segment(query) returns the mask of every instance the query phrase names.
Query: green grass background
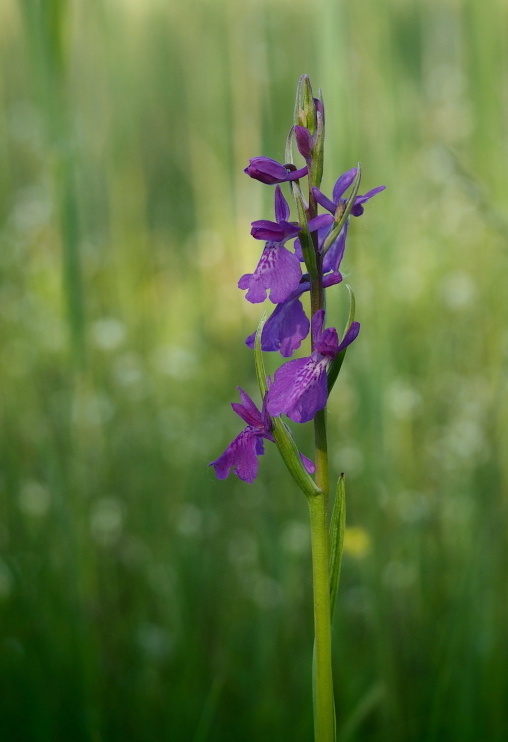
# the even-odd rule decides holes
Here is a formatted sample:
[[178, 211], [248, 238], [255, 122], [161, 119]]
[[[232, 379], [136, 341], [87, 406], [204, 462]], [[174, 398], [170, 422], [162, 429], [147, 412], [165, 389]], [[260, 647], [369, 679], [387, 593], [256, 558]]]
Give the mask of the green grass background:
[[[242, 427], [229, 407], [239, 384], [256, 393], [252, 354], [241, 342], [257, 325], [261, 307], [247, 304], [235, 281], [256, 263], [260, 246], [249, 237], [250, 220], [270, 217], [272, 191], [242, 174], [248, 158], [260, 154], [282, 159], [298, 76], [307, 71], [327, 104], [327, 155], [323, 187], [328, 190], [340, 173], [362, 161], [364, 190], [385, 182], [387, 189], [352, 226], [343, 271], [355, 289], [362, 334], [350, 351], [329, 408], [333, 476], [347, 472], [349, 532], [334, 632], [339, 742], [502, 742], [508, 738], [508, 414], [507, 410], [508, 278], [508, 6], [500, 0], [356, 0], [242, 0], [4, 0], [0, 5], [0, 737], [7, 742], [252, 742], [312, 739], [311, 681], [312, 615], [306, 504], [268, 444], [257, 483], [218, 482], [207, 465]], [[340, 327], [345, 317], [345, 290], [338, 286], [330, 307]], [[296, 432], [302, 449], [311, 453], [311, 432], [304, 426]]]

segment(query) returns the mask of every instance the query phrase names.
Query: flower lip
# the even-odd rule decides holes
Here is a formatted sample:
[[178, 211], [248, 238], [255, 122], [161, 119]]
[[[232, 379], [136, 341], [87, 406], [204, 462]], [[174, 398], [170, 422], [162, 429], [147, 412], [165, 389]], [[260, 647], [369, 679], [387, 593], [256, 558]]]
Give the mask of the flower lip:
[[[216, 476], [222, 480], [227, 478], [231, 469], [242, 480], [251, 484], [256, 478], [259, 466], [258, 457], [264, 454], [264, 439], [274, 442], [272, 431], [272, 421], [267, 411], [266, 404], [266, 396], [260, 411], [247, 393], [238, 386], [242, 403], [232, 403], [233, 410], [248, 424], [233, 440], [222, 454], [209, 465], [214, 467]], [[300, 457], [305, 468], [311, 475], [315, 470], [315, 466], [312, 461], [300, 453]]]
[[295, 422], [302, 423], [310, 421], [318, 411], [325, 407], [327, 399], [327, 370], [335, 357], [357, 337], [360, 327], [359, 323], [353, 322], [340, 343], [335, 328], [323, 329], [325, 315], [324, 310], [319, 310], [312, 316], [312, 333], [314, 337], [314, 350], [309, 357], [294, 359], [283, 364], [275, 373], [273, 383], [269, 389], [267, 399], [267, 410], [273, 416], [286, 415]]

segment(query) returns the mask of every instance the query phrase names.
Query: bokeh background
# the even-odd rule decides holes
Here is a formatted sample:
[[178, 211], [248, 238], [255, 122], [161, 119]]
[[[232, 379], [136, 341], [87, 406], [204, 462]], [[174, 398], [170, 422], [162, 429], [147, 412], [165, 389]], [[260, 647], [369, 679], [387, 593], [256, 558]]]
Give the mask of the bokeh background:
[[[362, 334], [350, 351], [329, 408], [332, 472], [347, 472], [348, 530], [334, 637], [339, 742], [501, 741], [508, 738], [507, 450], [508, 274], [508, 5], [474, 0], [315, 0], [185, 0], [3, 0], [0, 4], [0, 334], [1, 338], [0, 543], [0, 722], [2, 739], [23, 742], [242, 742], [311, 739], [311, 588], [306, 505], [269, 444], [256, 483], [218, 482], [208, 465], [242, 427], [229, 406], [239, 384], [256, 395], [253, 358], [242, 339], [256, 327], [261, 307], [248, 305], [235, 282], [258, 261], [259, 247], [249, 236], [250, 221], [271, 216], [272, 191], [241, 173], [249, 157], [262, 154], [282, 160], [298, 77], [306, 71], [327, 104], [327, 153], [324, 188], [359, 160], [363, 166], [362, 192], [383, 182], [387, 188], [352, 226], [343, 272], [355, 290]], [[332, 305], [340, 327], [346, 310], [345, 289], [336, 288]], [[304, 425], [297, 432], [300, 447], [311, 454], [311, 431]]]

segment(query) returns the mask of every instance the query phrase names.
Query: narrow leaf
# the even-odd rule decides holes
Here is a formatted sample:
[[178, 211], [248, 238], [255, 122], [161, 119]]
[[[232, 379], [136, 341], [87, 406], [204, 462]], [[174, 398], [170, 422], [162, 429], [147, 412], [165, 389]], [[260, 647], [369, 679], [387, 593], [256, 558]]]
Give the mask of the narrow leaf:
[[330, 523], [330, 596], [331, 618], [332, 620], [337, 595], [340, 575], [346, 516], [345, 481], [343, 472], [339, 478]]

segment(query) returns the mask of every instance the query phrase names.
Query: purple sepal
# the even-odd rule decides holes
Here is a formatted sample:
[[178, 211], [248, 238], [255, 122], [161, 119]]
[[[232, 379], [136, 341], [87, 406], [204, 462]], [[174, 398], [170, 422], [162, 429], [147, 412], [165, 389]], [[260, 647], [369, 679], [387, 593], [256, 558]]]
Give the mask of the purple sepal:
[[298, 286], [302, 276], [300, 262], [297, 256], [287, 250], [281, 243], [267, 242], [257, 266], [253, 274], [245, 274], [240, 278], [238, 285], [240, 289], [248, 289], [246, 299], [253, 303], [260, 303], [266, 299], [267, 291], [270, 291], [270, 300], [274, 303], [284, 302], [288, 297]]
[[290, 214], [290, 208], [288, 203], [283, 194], [281, 189], [279, 185], [277, 185], [275, 190], [274, 199], [274, 208], [275, 218], [277, 223], [283, 222], [287, 222], [289, 218]]
[[298, 235], [300, 231], [300, 226], [285, 221], [275, 222], [268, 220], [259, 220], [252, 222], [251, 235], [256, 239], [281, 243]]
[[264, 183], [271, 185], [297, 179], [306, 175], [308, 171], [306, 166], [299, 170], [293, 170], [270, 158], [261, 156], [250, 159], [248, 167], [243, 170], [252, 178]]
[[[347, 220], [337, 238], [327, 251], [323, 259], [323, 272], [334, 271], [338, 271], [345, 251], [346, 241], [349, 223]], [[322, 236], [324, 241], [326, 234]]]
[[338, 346], [337, 353], [343, 350], [351, 344], [355, 340], [359, 333], [360, 329], [360, 322], [353, 321], [344, 337]]
[[[317, 188], [313, 186], [312, 190], [315, 200], [325, 209], [335, 216], [338, 208], [346, 203], [346, 199], [342, 197], [351, 185], [357, 173], [357, 168], [353, 168], [342, 174], [337, 180], [334, 186], [332, 196], [333, 201], [329, 199]], [[387, 186], [379, 186], [369, 191], [365, 194], [356, 196], [350, 213], [354, 216], [358, 216], [362, 215], [364, 211], [363, 204], [378, 193], [384, 190]]]
[[[312, 187], [312, 191], [316, 202], [328, 211], [333, 214], [335, 213], [335, 204], [329, 199], [316, 187]], [[317, 222], [315, 221], [321, 217], [316, 217], [312, 222]], [[313, 229], [317, 228], [314, 225], [312, 228]], [[311, 229], [311, 227], [308, 228]]]
[[279, 185], [277, 185], [275, 190], [274, 207], [276, 221], [266, 220], [257, 220], [252, 223], [251, 235], [257, 239], [279, 243], [283, 243], [297, 236], [301, 230], [298, 224], [289, 222], [290, 210], [289, 206], [283, 195]]
[[316, 467], [313, 461], [308, 458], [301, 453], [299, 453], [302, 463], [309, 474], [314, 474], [316, 469]]
[[356, 197], [351, 213], [355, 216], [361, 216], [364, 211], [363, 203], [369, 200], [378, 193], [385, 190], [386, 186], [383, 185], [370, 190], [366, 194]]
[[339, 176], [334, 186], [332, 193], [332, 198], [336, 206], [346, 191], [352, 184], [357, 174], [357, 168], [355, 167], [346, 172]]
[[[344, 254], [348, 227], [348, 222], [347, 220], [339, 235], [329, 248], [326, 253], [323, 260], [323, 272], [338, 271]], [[323, 214], [309, 221], [309, 227], [310, 231], [318, 231], [318, 248], [321, 252], [322, 247], [333, 223], [333, 217], [328, 214]], [[296, 239], [294, 245], [295, 254], [302, 263], [304, 260], [300, 240]]]
[[238, 390], [240, 394], [241, 403], [231, 403], [231, 406], [237, 415], [249, 426], [251, 426], [265, 432], [269, 432], [271, 427], [269, 417], [266, 413], [266, 411], [260, 411], [250, 397], [242, 388], [238, 387]]
[[314, 145], [313, 138], [308, 129], [302, 126], [294, 125], [294, 130], [297, 147], [300, 153], [307, 162], [311, 159]]

